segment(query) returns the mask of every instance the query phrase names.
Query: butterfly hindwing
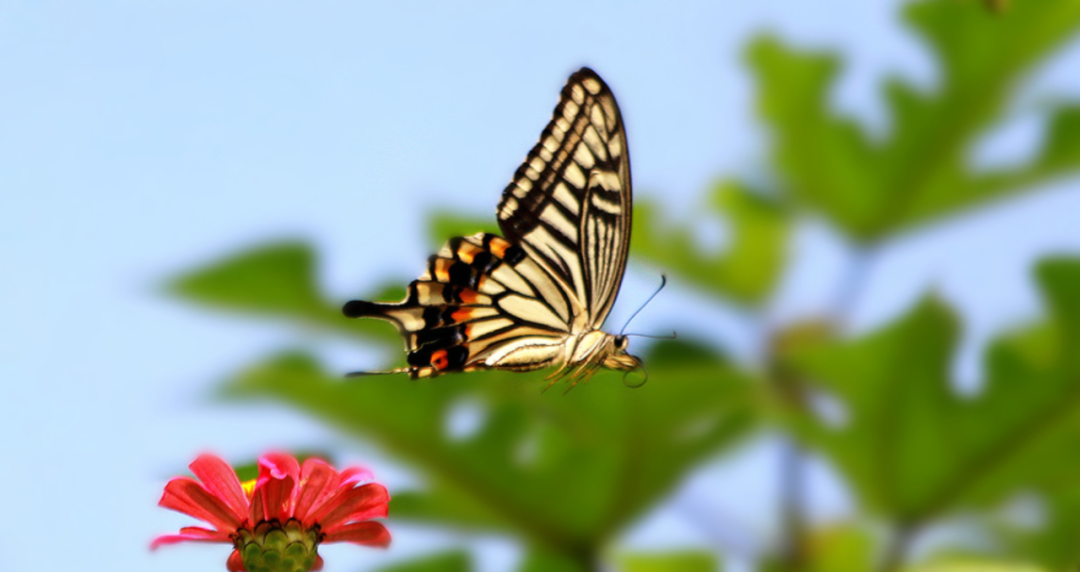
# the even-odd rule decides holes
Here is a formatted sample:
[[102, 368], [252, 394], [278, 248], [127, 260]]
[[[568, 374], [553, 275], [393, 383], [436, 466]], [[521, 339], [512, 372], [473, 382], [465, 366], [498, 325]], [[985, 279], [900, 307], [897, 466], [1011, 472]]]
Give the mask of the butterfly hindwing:
[[599, 327], [611, 309], [624, 273], [630, 238], [632, 201], [629, 159], [622, 119], [612, 92], [594, 71], [584, 68], [569, 78], [551, 120], [504, 192], [497, 211], [500, 228], [510, 242], [520, 245], [576, 298], [588, 312], [588, 325]]
[[[427, 270], [420, 278], [409, 284], [406, 299], [397, 304], [354, 301], [346, 305], [345, 314], [351, 317], [375, 317], [391, 321], [404, 336], [406, 342], [408, 370], [414, 377], [428, 377], [454, 371], [470, 371], [495, 367], [501, 357], [516, 349], [531, 345], [548, 346], [565, 338], [569, 331], [569, 309], [565, 298], [544, 272], [518, 248], [496, 235], [482, 233], [472, 236], [452, 239], [435, 255], [429, 258]], [[502, 363], [508, 369], [521, 369]], [[534, 369], [546, 365], [540, 364], [526, 369]]]

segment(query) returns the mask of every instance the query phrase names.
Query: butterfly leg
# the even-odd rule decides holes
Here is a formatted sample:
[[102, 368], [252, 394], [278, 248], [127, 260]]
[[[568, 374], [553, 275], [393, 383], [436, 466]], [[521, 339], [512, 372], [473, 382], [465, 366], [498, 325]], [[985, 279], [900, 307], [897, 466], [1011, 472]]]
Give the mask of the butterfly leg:
[[546, 377], [545, 376], [545, 380], [552, 380], [557, 381], [563, 377], [570, 374], [567, 370], [570, 364], [569, 359], [564, 359], [562, 362], [556, 369], [556, 370]]
[[564, 395], [576, 386], [580, 382], [587, 383], [598, 370], [598, 367], [587, 363], [584, 363], [570, 374], [570, 386], [564, 391]]
[[564, 373], [557, 377], [551, 375], [545, 378], [545, 380], [551, 380], [541, 391], [542, 394], [548, 390], [561, 379], [568, 374]]

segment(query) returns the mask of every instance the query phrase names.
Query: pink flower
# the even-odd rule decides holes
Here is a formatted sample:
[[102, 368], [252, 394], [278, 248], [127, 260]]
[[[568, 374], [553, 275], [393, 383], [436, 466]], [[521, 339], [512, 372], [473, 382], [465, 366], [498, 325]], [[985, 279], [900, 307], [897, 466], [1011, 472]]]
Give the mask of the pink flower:
[[167, 484], [159, 506], [182, 512], [210, 524], [213, 528], [183, 527], [178, 534], [161, 536], [152, 541], [151, 548], [183, 541], [230, 543], [235, 547], [227, 562], [227, 569], [232, 572], [260, 569], [303, 572], [322, 569], [322, 560], [317, 553], [317, 545], [324, 542], [347, 542], [369, 546], [386, 547], [390, 541], [389, 531], [380, 523], [369, 520], [387, 516], [389, 496], [383, 485], [371, 482], [372, 476], [368, 471], [354, 467], [338, 472], [326, 462], [309, 458], [301, 465], [289, 454], [271, 453], [260, 457], [258, 479], [242, 484], [233, 469], [220, 458], [206, 454], [199, 456], [189, 467], [198, 479], [176, 477]]

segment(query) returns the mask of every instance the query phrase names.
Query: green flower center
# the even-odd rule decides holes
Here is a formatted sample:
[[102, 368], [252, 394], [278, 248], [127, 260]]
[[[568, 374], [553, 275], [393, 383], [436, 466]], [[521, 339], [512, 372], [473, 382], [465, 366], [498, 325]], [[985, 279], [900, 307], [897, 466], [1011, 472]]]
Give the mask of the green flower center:
[[309, 572], [314, 565], [317, 554], [317, 546], [320, 539], [320, 531], [318, 525], [305, 531], [298, 520], [290, 519], [283, 526], [277, 519], [259, 522], [253, 531], [246, 528], [240, 529], [235, 536], [234, 543], [240, 554], [247, 572]]

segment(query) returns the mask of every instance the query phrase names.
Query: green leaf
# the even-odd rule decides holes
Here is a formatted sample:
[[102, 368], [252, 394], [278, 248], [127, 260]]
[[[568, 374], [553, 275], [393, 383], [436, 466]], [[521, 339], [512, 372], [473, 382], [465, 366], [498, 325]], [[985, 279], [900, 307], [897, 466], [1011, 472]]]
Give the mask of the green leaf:
[[1051, 314], [1045, 323], [999, 339], [989, 350], [986, 361], [987, 377], [979, 396], [958, 396], [948, 375], [958, 335], [957, 320], [941, 302], [929, 298], [897, 322], [861, 340], [831, 343], [793, 352], [787, 363], [838, 399], [845, 409], [846, 423], [837, 428], [813, 416], [801, 417], [795, 426], [834, 461], [864, 504], [903, 526], [919, 525], [946, 512], [969, 508], [985, 508], [1027, 488], [1057, 486], [1074, 481], [1080, 473], [1080, 458], [1073, 453], [1080, 440], [1080, 359], [1074, 350], [1080, 343], [1080, 307], [1075, 294], [1080, 283], [1080, 261], [1054, 260], [1041, 265], [1038, 274]]
[[652, 553], [632, 553], [621, 555], [618, 559], [621, 572], [716, 572], [722, 569], [715, 555], [709, 552], [695, 551], [682, 551], [684, 552]]
[[[583, 546], [598, 546], [668, 493], [691, 468], [747, 432], [754, 418], [757, 400], [745, 376], [714, 355], [682, 342], [668, 342], [646, 359], [652, 377], [642, 389], [626, 388], [617, 373], [602, 374], [564, 395], [562, 386], [542, 394], [542, 374], [480, 372], [416, 382], [395, 375], [345, 380], [324, 374], [307, 356], [285, 355], [240, 374], [229, 387], [233, 396], [269, 396], [295, 406], [354, 435], [374, 442], [393, 456], [415, 466], [427, 477], [424, 490], [396, 497], [391, 507], [392, 517], [513, 532], [533, 545], [549, 547], [561, 554], [578, 554]], [[446, 424], [463, 410], [475, 412], [476, 430], [462, 434], [449, 433]]]
[[1015, 523], [996, 523], [996, 533], [999, 552], [1023, 555], [1040, 564], [1048, 570], [1076, 570], [1080, 565], [1080, 545], [1077, 541], [1077, 531], [1080, 531], [1080, 484], [1066, 489], [1044, 495], [1043, 500], [1045, 504], [1041, 522], [1019, 526]]
[[851, 524], [844, 524], [826, 527], [815, 531], [809, 541], [806, 549], [811, 565], [807, 572], [858, 572], [872, 569], [875, 556], [875, 543], [872, 537], [864, 528]]
[[459, 550], [450, 551], [423, 557], [402, 563], [398, 563], [379, 569], [379, 572], [470, 572], [472, 568], [472, 561], [468, 552]]
[[781, 208], [763, 196], [735, 183], [722, 182], [715, 185], [710, 193], [707, 213], [721, 217], [727, 222], [730, 239], [728, 247], [721, 252], [710, 252], [698, 246], [691, 231], [692, 225], [665, 225], [661, 223], [655, 206], [644, 202], [636, 207], [631, 252], [636, 257], [642, 258], [707, 291], [750, 305], [762, 302], [776, 284], [784, 265], [789, 228], [788, 219]]
[[588, 572], [593, 569], [592, 562], [593, 558], [589, 547], [584, 547], [581, 552], [568, 554], [533, 546], [527, 553], [517, 572]]
[[[309, 246], [298, 242], [284, 242], [262, 246], [242, 252], [175, 278], [170, 285], [170, 290], [182, 298], [214, 307], [254, 314], [284, 318], [306, 325], [360, 337], [369, 340], [395, 341], [396, 335], [392, 328], [366, 320], [347, 320], [342, 316], [340, 303], [333, 303], [324, 299], [318, 289], [316, 279], [316, 259]], [[401, 287], [380, 293], [375, 299], [402, 291]]]
[[498, 514], [488, 508], [452, 491], [448, 491], [438, 484], [432, 484], [425, 490], [410, 490], [393, 493], [393, 514], [395, 519], [423, 522], [429, 524], [438, 524], [461, 529], [469, 529], [490, 531], [500, 528], [505, 524]]
[[806, 572], [864, 572], [875, 569], [874, 563], [879, 554], [880, 542], [876, 542], [873, 534], [864, 526], [860, 526], [856, 523], [843, 522], [829, 525], [808, 531], [801, 541], [796, 563], [786, 562], [777, 555], [768, 555], [758, 568], [764, 572], [789, 572], [796, 569]]
[[971, 559], [958, 559], [946, 560], [905, 568], [903, 572], [1049, 572], [1049, 570], [1034, 566], [1023, 564]]
[[909, 25], [928, 45], [940, 65], [935, 88], [926, 92], [893, 77], [885, 87], [891, 129], [883, 139], [871, 138], [858, 124], [831, 111], [829, 98], [841, 66], [835, 57], [797, 53], [766, 37], [755, 41], [748, 55], [759, 82], [759, 109], [773, 132], [773, 159], [792, 195], [822, 213], [858, 242], [876, 242], [899, 230], [1003, 196], [1019, 193], [1050, 178], [1076, 172], [1080, 165], [1080, 139], [1076, 106], [1065, 106], [1047, 115], [1051, 135], [1040, 153], [1027, 164], [1005, 170], [978, 172], [969, 167], [969, 155], [984, 133], [999, 122], [1019, 82], [1080, 29], [1080, 2], [1013, 2], [1004, 14], [996, 15], [971, 2], [927, 0], [909, 5], [905, 14]]

